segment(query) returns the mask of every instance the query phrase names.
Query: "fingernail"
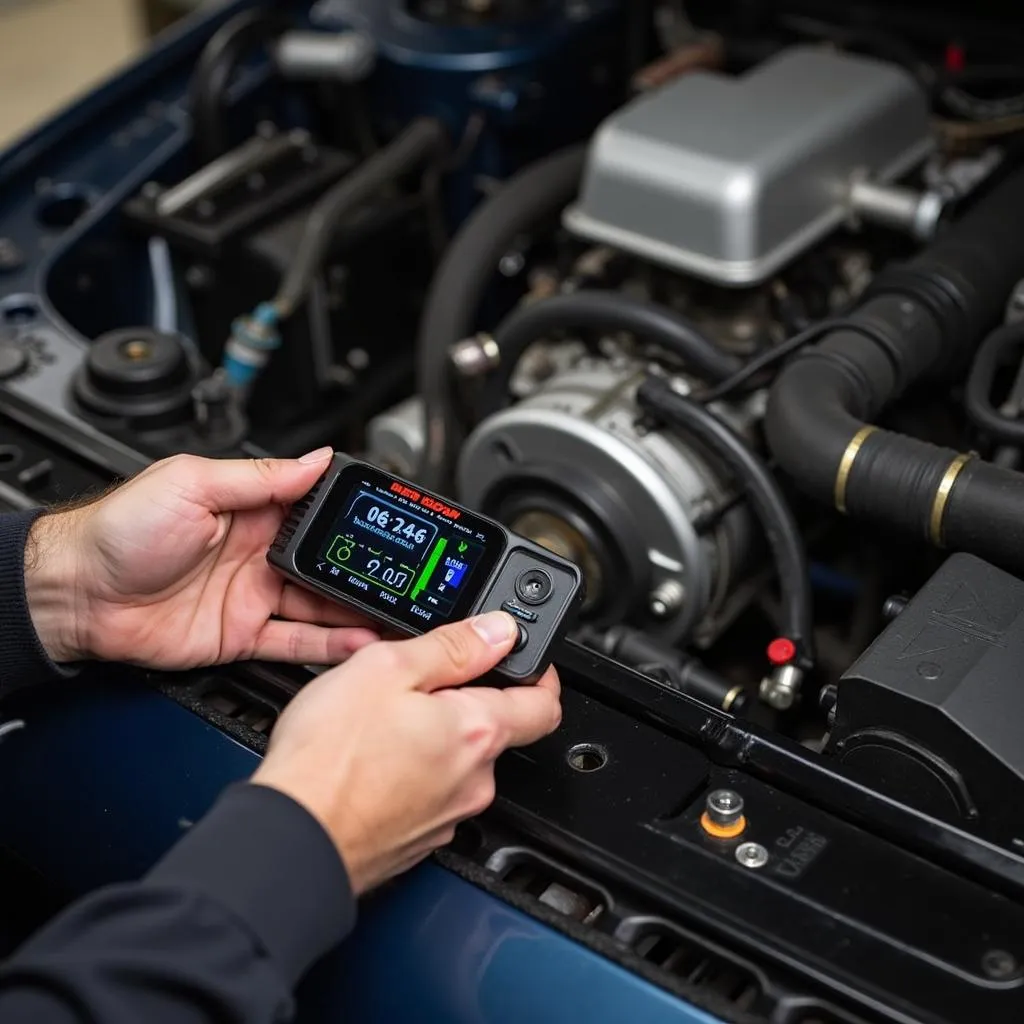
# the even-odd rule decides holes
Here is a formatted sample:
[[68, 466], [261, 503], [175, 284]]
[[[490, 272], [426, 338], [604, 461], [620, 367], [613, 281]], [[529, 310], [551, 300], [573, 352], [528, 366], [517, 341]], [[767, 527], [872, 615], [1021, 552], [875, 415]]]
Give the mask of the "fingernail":
[[301, 457], [298, 461], [304, 464], [312, 464], [325, 461], [333, 456], [333, 448], [326, 446], [306, 454]]
[[516, 631], [516, 627], [512, 618], [506, 613], [498, 611], [488, 613], [472, 620], [472, 627], [485, 642], [492, 646], [503, 646], [512, 640]]

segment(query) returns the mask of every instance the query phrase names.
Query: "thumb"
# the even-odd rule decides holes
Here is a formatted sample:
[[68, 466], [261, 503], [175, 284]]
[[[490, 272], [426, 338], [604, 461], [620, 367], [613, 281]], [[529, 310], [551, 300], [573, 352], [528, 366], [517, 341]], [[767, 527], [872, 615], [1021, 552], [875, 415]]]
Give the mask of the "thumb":
[[240, 511], [259, 508], [273, 504], [288, 504], [298, 499], [310, 490], [324, 471], [333, 455], [332, 448], [326, 447], [296, 459], [263, 458], [248, 460], [196, 460], [191, 490], [196, 499], [212, 512]]
[[462, 685], [476, 680], [495, 667], [510, 651], [517, 635], [517, 626], [511, 616], [503, 612], [492, 612], [474, 618], [441, 626], [413, 639], [371, 645], [359, 653], [368, 659], [375, 656], [387, 659], [388, 664], [380, 666], [381, 674], [397, 676], [406, 688], [427, 691]]

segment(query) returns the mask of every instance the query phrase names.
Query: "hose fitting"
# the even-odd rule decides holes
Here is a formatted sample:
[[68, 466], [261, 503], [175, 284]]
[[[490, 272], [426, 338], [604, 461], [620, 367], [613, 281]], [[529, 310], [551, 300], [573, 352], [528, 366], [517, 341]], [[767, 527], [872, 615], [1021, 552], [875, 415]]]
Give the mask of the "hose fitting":
[[278, 329], [281, 314], [273, 302], [264, 302], [259, 305], [253, 313], [238, 318], [233, 322], [231, 335], [225, 347], [222, 362], [222, 368], [229, 384], [236, 389], [247, 389], [269, 360], [271, 354], [281, 346], [281, 335]]

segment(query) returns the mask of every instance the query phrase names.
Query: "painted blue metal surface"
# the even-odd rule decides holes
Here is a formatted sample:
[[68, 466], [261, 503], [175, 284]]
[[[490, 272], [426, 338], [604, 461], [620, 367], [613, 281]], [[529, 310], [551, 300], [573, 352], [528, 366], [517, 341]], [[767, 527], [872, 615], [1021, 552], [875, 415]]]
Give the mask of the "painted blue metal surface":
[[715, 1024], [711, 1017], [654, 988], [628, 972], [484, 894], [437, 866], [426, 865], [374, 903], [353, 940], [314, 971], [300, 995], [305, 1022], [336, 1024], [337, 1019], [323, 1012], [338, 996], [360, 1024], [443, 1024], [570, 1024], [584, 1020], [589, 1024]]
[[[57, 883], [75, 892], [139, 876], [211, 805], [224, 787], [251, 774], [258, 756], [180, 706], [151, 690], [126, 684], [91, 685], [75, 682], [4, 707], [4, 718], [21, 717], [27, 726], [0, 738], [0, 776], [4, 781], [0, 810], [0, 843], [13, 849]], [[561, 1024], [579, 1019], [598, 1024], [642, 1021], [646, 1024], [713, 1024], [712, 1019], [435, 865], [425, 865], [367, 902], [355, 935], [317, 967], [300, 992], [301, 1020], [311, 1024], [443, 1022], [447, 1024]]]

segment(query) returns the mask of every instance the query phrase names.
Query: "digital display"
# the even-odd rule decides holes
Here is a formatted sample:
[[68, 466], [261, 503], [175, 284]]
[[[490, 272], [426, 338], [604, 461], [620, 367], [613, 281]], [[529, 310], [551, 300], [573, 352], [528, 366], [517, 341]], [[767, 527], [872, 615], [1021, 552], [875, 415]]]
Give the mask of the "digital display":
[[466, 616], [500, 557], [505, 544], [503, 532], [477, 516], [362, 464], [343, 468], [295, 557], [300, 570], [330, 589], [372, 606], [387, 616], [421, 630]]

